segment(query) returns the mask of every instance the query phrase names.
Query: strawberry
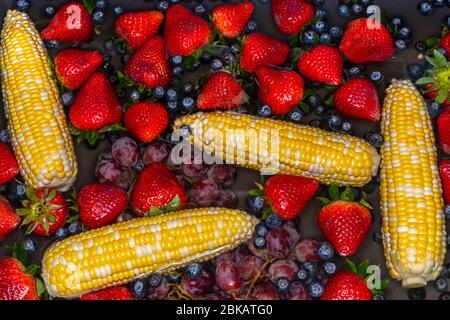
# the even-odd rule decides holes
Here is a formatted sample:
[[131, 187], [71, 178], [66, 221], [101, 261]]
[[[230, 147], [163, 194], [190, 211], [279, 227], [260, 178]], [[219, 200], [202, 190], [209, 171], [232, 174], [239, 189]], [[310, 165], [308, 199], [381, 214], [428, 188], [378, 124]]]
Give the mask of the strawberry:
[[337, 49], [328, 45], [319, 45], [301, 54], [298, 61], [297, 66], [299, 70], [304, 76], [310, 80], [328, 85], [337, 86], [342, 84], [343, 80], [343, 60], [341, 55]]
[[[371, 225], [371, 214], [365, 205], [368, 205], [364, 200], [359, 203], [353, 201], [353, 196], [351, 189], [347, 188], [340, 197], [334, 197], [332, 202], [325, 201], [326, 205], [319, 210], [318, 219], [319, 227], [324, 235], [331, 243], [338, 254], [345, 257], [354, 255], [357, 250], [364, 239]], [[334, 185], [330, 189], [339, 190]], [[330, 190], [330, 195], [333, 193]]]
[[0, 186], [8, 182], [14, 178], [18, 174], [19, 170], [19, 166], [12, 152], [6, 144], [0, 142]]
[[284, 220], [292, 220], [300, 214], [310, 199], [311, 199], [318, 189], [320, 185], [316, 180], [299, 176], [281, 175], [276, 175], [269, 178], [265, 184], [263, 189], [266, 200], [270, 203], [273, 210], [275, 212]]
[[450, 204], [450, 159], [446, 159], [448, 160], [442, 160], [440, 163], [440, 174], [442, 182], [443, 193], [445, 201], [446, 204]]
[[89, 78], [96, 69], [102, 65], [103, 61], [103, 57], [98, 51], [89, 51], [74, 49], [67, 49], [61, 51], [56, 55], [54, 60], [55, 64], [55, 71], [59, 81], [63, 85], [70, 90], [74, 90], [79, 89], [84, 82]]
[[205, 83], [197, 99], [197, 105], [199, 109], [224, 109], [222, 110], [232, 109], [243, 103], [245, 98], [245, 92], [239, 83], [230, 73], [223, 71], [218, 71], [210, 76]]
[[345, 116], [363, 119], [373, 122], [379, 121], [381, 113], [379, 99], [375, 85], [370, 81], [364, 78], [353, 78], [346, 83], [334, 93], [334, 102], [337, 110]]
[[450, 56], [450, 31], [447, 31], [447, 32], [442, 38], [440, 41], [439, 46], [445, 50], [448, 56], [449, 54]]
[[71, 123], [77, 128], [83, 130], [98, 130], [108, 125], [119, 123], [121, 119], [122, 113], [121, 105], [110, 83], [105, 75], [100, 72], [95, 72], [87, 81], [83, 86], [77, 95], [75, 100], [70, 110], [69, 115]]
[[118, 17], [115, 23], [115, 31], [118, 36], [126, 41], [130, 48], [136, 49], [143, 45], [151, 36], [156, 35], [164, 18], [164, 14], [159, 11], [137, 11], [133, 12], [125, 13]]
[[366, 18], [362, 18], [353, 21], [348, 24], [341, 41], [339, 49], [346, 56], [348, 60], [354, 63], [361, 64], [375, 62], [382, 62], [390, 59], [393, 55], [395, 51], [393, 37], [385, 26], [377, 22], [373, 22]]
[[437, 130], [439, 145], [443, 152], [450, 155], [450, 108], [448, 107], [438, 115], [437, 120]]
[[359, 275], [353, 272], [346, 270], [340, 270], [333, 276], [329, 278], [326, 284], [321, 300], [372, 300], [372, 293], [368, 288], [365, 279]]
[[293, 108], [299, 104], [302, 99], [304, 91], [304, 82], [301, 76], [294, 71], [286, 70], [281, 70], [270, 67], [263, 66], [257, 68], [256, 72], [257, 80], [259, 85], [258, 96], [261, 103], [270, 105], [272, 109], [272, 113], [276, 115], [281, 115], [290, 112]]
[[245, 38], [242, 48], [242, 52], [240, 62], [242, 68], [248, 72], [254, 72], [258, 66], [268, 65], [272, 65], [274, 66], [283, 64], [286, 60], [289, 53], [289, 47], [286, 43], [282, 41], [260, 32], [251, 34]]
[[177, 4], [170, 7], [167, 11], [164, 32], [164, 36], [167, 42], [168, 52], [170, 56], [179, 55], [186, 56], [190, 55], [202, 47], [210, 41], [211, 33], [211, 29], [207, 23], [201, 18], [190, 11], [182, 5]]
[[134, 300], [134, 297], [131, 291], [127, 287], [123, 286], [115, 286], [117, 287], [113, 287], [85, 294], [80, 297], [80, 300]]
[[[437, 98], [439, 94], [439, 91], [437, 90], [433, 90], [434, 87], [436, 87], [436, 83], [432, 83], [434, 84], [429, 84], [425, 85], [425, 95], [432, 101], [437, 101]], [[450, 107], [450, 96], [446, 96], [448, 97], [441, 102], [441, 103], [443, 107]]]
[[131, 207], [133, 211], [139, 214], [154, 214], [160, 211], [155, 209], [174, 210], [184, 208], [187, 202], [187, 198], [186, 191], [176, 177], [162, 164], [158, 162], [155, 162], [150, 164], [142, 170], [135, 184], [131, 194]]
[[0, 258], [0, 300], [40, 300], [36, 290], [36, 282], [34, 277], [26, 273], [24, 266], [17, 259], [10, 257], [3, 258]]
[[169, 121], [169, 115], [165, 107], [159, 103], [153, 102], [139, 102], [129, 107], [125, 113], [124, 122], [126, 127], [129, 131], [132, 134], [144, 143], [148, 143], [154, 140], [167, 128]]
[[272, 0], [272, 15], [274, 20], [280, 31], [288, 35], [299, 33], [305, 25], [309, 24], [313, 20], [315, 13], [314, 5], [309, 2], [305, 0]]
[[47, 27], [41, 33], [42, 38], [47, 41], [54, 40], [64, 43], [86, 42], [92, 38], [94, 25], [91, 17], [85, 6], [83, 4], [76, 2], [69, 2], [60, 8], [52, 19]]
[[98, 228], [109, 224], [121, 214], [126, 208], [128, 200], [127, 193], [118, 187], [99, 183], [93, 183], [85, 186], [81, 189], [77, 197], [80, 219], [85, 226], [90, 229]]
[[171, 82], [171, 70], [166, 50], [166, 45], [164, 39], [159, 36], [153, 36], [141, 47], [135, 52], [131, 56], [125, 67], [125, 71], [128, 77], [129, 77], [134, 81], [138, 83], [143, 84], [150, 88], [153, 88], [159, 85], [166, 86]]
[[235, 38], [242, 34], [248, 21], [253, 13], [254, 7], [253, 3], [249, 2], [244, 3], [228, 4], [221, 5], [216, 7], [212, 12], [212, 20], [215, 27], [224, 37], [229, 38]]
[[0, 195], [0, 241], [4, 239], [7, 236], [20, 225], [21, 221], [20, 217], [16, 214], [14, 210], [5, 198]]
[[64, 225], [68, 217], [69, 209], [64, 197], [61, 193], [53, 189], [42, 189], [34, 190], [30, 188], [26, 189], [27, 198], [21, 202], [24, 208], [18, 209], [16, 211], [18, 215], [24, 218], [21, 224], [29, 226], [25, 233], [27, 234], [34, 233], [41, 236], [46, 236], [53, 235], [56, 231]]

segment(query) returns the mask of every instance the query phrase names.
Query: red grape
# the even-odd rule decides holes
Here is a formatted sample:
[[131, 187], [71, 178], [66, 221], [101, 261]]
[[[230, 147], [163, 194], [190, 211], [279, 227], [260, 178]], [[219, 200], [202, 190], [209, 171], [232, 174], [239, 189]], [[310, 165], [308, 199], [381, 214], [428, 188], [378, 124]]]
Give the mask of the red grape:
[[235, 292], [241, 288], [243, 284], [240, 274], [238, 265], [235, 262], [228, 260], [223, 261], [217, 266], [215, 274], [217, 283], [222, 290], [226, 292]]
[[294, 261], [286, 259], [282, 259], [276, 261], [269, 266], [268, 271], [269, 276], [272, 282], [274, 282], [277, 278], [284, 277], [288, 278], [291, 282], [295, 279], [297, 271], [299, 269], [297, 265]]
[[308, 288], [306, 287], [302, 284], [298, 282], [293, 282], [295, 283], [292, 283], [288, 292], [285, 297], [289, 300], [311, 300], [311, 298], [308, 292]]
[[234, 250], [227, 252], [220, 255], [214, 258], [212, 261], [215, 266], [219, 265], [222, 261], [230, 260], [233, 261], [235, 260], [235, 257], [236, 251]]
[[189, 155], [187, 159], [182, 155], [183, 162], [181, 163], [180, 168], [181, 173], [185, 176], [192, 179], [197, 179], [202, 177], [206, 175], [209, 166], [204, 163], [202, 153], [196, 154], [193, 151], [192, 153], [189, 161]]
[[245, 281], [249, 281], [251, 280], [257, 275], [264, 263], [264, 262], [261, 258], [251, 255], [249, 255], [241, 260], [239, 263], [239, 268], [241, 275], [242, 280]]
[[192, 278], [186, 275], [183, 275], [181, 281], [181, 286], [185, 291], [191, 295], [196, 296], [203, 295], [210, 292], [212, 290], [214, 283], [214, 276], [212, 272], [208, 270], [202, 269], [201, 274], [196, 278]]
[[220, 190], [218, 184], [214, 180], [210, 178], [206, 178], [198, 181], [193, 185], [191, 190], [189, 194], [191, 203], [195, 206], [203, 207], [208, 206], [215, 205], [220, 195]]
[[290, 245], [289, 233], [283, 229], [279, 228], [277, 229], [271, 229], [266, 236], [269, 254], [276, 258], [281, 258], [286, 257], [289, 251]]
[[236, 194], [231, 190], [225, 189], [227, 190], [221, 190], [220, 193], [219, 197], [216, 203], [216, 205], [220, 207], [231, 208], [235, 208], [237, 205], [238, 200]]
[[103, 159], [98, 162], [95, 169], [95, 175], [97, 179], [100, 183], [105, 183], [112, 184], [116, 182], [121, 173], [121, 167], [119, 163], [115, 160], [113, 159]]
[[159, 141], [157, 141], [148, 145], [144, 148], [142, 150], [142, 157], [145, 164], [148, 164], [154, 162], [163, 162], [168, 156], [170, 152], [171, 147], [167, 144]]
[[236, 169], [234, 166], [225, 164], [216, 164], [209, 168], [209, 169], [207, 173], [207, 176], [214, 179], [222, 185], [225, 186], [230, 186], [233, 184], [236, 174]]
[[267, 282], [261, 282], [257, 284], [256, 284], [254, 288], [252, 289], [251, 294], [250, 296], [251, 300], [279, 300], [279, 297], [277, 291], [273, 285], [271, 283]]
[[295, 245], [299, 240], [300, 238], [299, 226], [297, 222], [293, 220], [289, 220], [291, 221], [286, 221], [282, 226], [282, 228], [288, 232], [289, 234], [291, 246]]
[[218, 293], [211, 293], [209, 294], [208, 294], [202, 297], [204, 301], [205, 300], [226, 300], [228, 299], [224, 296]]
[[132, 169], [125, 167], [121, 167], [121, 172], [119, 176], [115, 182], [113, 184], [125, 190], [126, 192], [130, 187], [134, 180], [136, 175], [134, 171]]
[[113, 143], [112, 148], [112, 154], [115, 159], [122, 165], [126, 167], [131, 168], [137, 162], [139, 154], [138, 149], [137, 143], [132, 139], [128, 137], [123, 137], [118, 139]]
[[304, 239], [296, 245], [294, 251], [295, 251], [295, 255], [298, 261], [302, 263], [308, 261], [319, 261], [320, 259], [318, 255], [318, 251], [319, 241], [318, 241], [314, 239]]
[[155, 288], [150, 286], [149, 287], [147, 295], [147, 299], [154, 300], [159, 300], [164, 299], [167, 295], [169, 291], [170, 288], [167, 281], [165, 277], [163, 277], [163, 279], [161, 283], [158, 287]]
[[249, 255], [251, 254], [251, 253], [247, 245], [243, 244], [245, 245], [238, 246], [235, 250], [236, 253], [235, 262], [238, 263], [243, 259]]

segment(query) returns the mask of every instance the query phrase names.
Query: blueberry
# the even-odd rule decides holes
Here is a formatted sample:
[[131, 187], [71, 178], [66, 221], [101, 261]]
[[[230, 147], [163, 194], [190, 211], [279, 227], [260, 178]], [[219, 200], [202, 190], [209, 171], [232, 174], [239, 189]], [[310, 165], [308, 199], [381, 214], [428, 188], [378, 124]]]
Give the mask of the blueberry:
[[171, 88], [167, 90], [165, 98], [166, 98], [166, 101], [176, 101], [178, 98], [178, 93], [175, 89]]
[[195, 13], [199, 15], [202, 15], [206, 13], [206, 9], [205, 6], [201, 5], [197, 5], [194, 9]]
[[191, 70], [194, 71], [199, 69], [201, 65], [201, 61], [199, 60], [197, 61], [195, 61], [192, 65]]
[[302, 39], [305, 44], [314, 44], [318, 36], [316, 32], [312, 30], [307, 30], [309, 31], [304, 32], [302, 36]]
[[410, 300], [425, 300], [426, 298], [426, 293], [425, 288], [421, 287], [419, 288], [411, 288], [407, 290], [407, 295]]
[[115, 85], [118, 81], [118, 77], [115, 75], [113, 74], [108, 77], [110, 82], [111, 82], [111, 84]]
[[391, 25], [396, 26], [394, 27], [399, 27], [403, 24], [403, 20], [399, 17], [393, 17], [391, 20]]
[[110, 55], [105, 55], [103, 58], [104, 62], [112, 62], [112, 56]]
[[412, 81], [416, 81], [424, 75], [425, 69], [423, 64], [421, 63], [409, 63], [407, 67], [407, 72]]
[[379, 71], [372, 71], [370, 75], [370, 80], [374, 82], [375, 83], [379, 84], [379, 83], [383, 82], [384, 78], [384, 74]]
[[68, 107], [72, 105], [75, 99], [75, 97], [74, 93], [69, 91], [70, 92], [66, 92], [61, 95], [61, 100], [62, 104], [64, 107]]
[[114, 73], [114, 66], [113, 64], [109, 62], [105, 62], [104, 64], [103, 62], [102, 69], [109, 75], [113, 73]]
[[266, 236], [268, 232], [268, 228], [266, 224], [263, 222], [259, 222], [255, 227], [255, 234], [260, 237], [264, 237]]
[[316, 95], [312, 95], [307, 98], [307, 104], [311, 107], [315, 107], [319, 105], [321, 101], [320, 102], [320, 98]]
[[307, 261], [303, 263], [303, 267], [308, 271], [308, 273], [311, 278], [315, 278], [317, 276], [319, 269], [318, 265], [316, 262], [312, 261]]
[[107, 140], [112, 144], [119, 138], [119, 134], [118, 136], [117, 132], [111, 131], [112, 132], [108, 132], [107, 136]]
[[313, 107], [312, 110], [313, 113], [319, 116], [325, 115], [327, 111], [327, 109], [324, 105], [320, 104], [320, 105]]
[[434, 7], [443, 7], [445, 4], [445, 0], [432, 0], [432, 5], [433, 3]]
[[144, 169], [145, 165], [145, 163], [143, 161], [139, 160], [139, 162], [138, 160], [134, 166], [133, 165], [133, 170], [137, 173], [139, 173]]
[[406, 27], [402, 27], [398, 32], [398, 34], [397, 35], [399, 39], [406, 39], [406, 40], [411, 38], [412, 34], [412, 32], [410, 28]]
[[306, 282], [309, 278], [309, 274], [307, 270], [303, 267], [300, 267], [296, 274], [296, 280], [302, 283]]
[[362, 5], [366, 7], [372, 4], [373, 4], [373, 0], [359, 0], [358, 2]]
[[236, 62], [236, 58], [234, 54], [230, 52], [227, 52], [222, 55], [222, 60], [225, 65], [227, 65]]
[[31, 254], [35, 252], [37, 248], [37, 243], [34, 239], [30, 237], [26, 237], [24, 241], [25, 241], [25, 249], [28, 254]]
[[113, 11], [113, 12], [115, 16], [119, 16], [123, 14], [124, 12], [124, 8], [122, 6], [118, 5], [116, 6], [114, 6]]
[[275, 286], [278, 292], [281, 293], [285, 293], [289, 291], [290, 285], [289, 279], [286, 277], [281, 277], [275, 280]]
[[149, 286], [155, 288], [159, 287], [163, 281], [163, 276], [159, 274], [154, 274], [149, 277], [148, 282]]
[[435, 101], [428, 101], [427, 103], [427, 107], [431, 118], [436, 118], [442, 110], [443, 109], [442, 105]]
[[193, 98], [189, 97], [185, 97], [184, 99], [183, 97], [182, 104], [181, 102], [183, 108], [187, 111], [188, 111], [192, 110], [195, 106], [195, 100]]
[[215, 58], [211, 61], [210, 66], [213, 71], [217, 71], [221, 69], [223, 67], [223, 63], [220, 59], [216, 58]]
[[95, 24], [99, 25], [103, 23], [105, 18], [105, 13], [103, 11], [97, 10], [92, 14], [92, 18]]
[[381, 231], [377, 231], [372, 234], [372, 240], [377, 244], [381, 244], [383, 240], [382, 238], [382, 234]]
[[273, 213], [269, 215], [265, 221], [265, 222], [269, 228], [279, 228], [281, 227], [283, 222], [281, 218], [278, 214]]
[[352, 13], [356, 15], [359, 15], [363, 13], [364, 9], [362, 5], [358, 3], [356, 3], [352, 5], [351, 8]]
[[351, 134], [352, 131], [352, 127], [351, 123], [347, 121], [343, 121], [341, 127], [341, 129], [340, 130], [345, 133]]
[[270, 106], [265, 104], [258, 107], [258, 115], [262, 117], [269, 117], [271, 115], [272, 111]]
[[0, 142], [6, 143], [6, 144], [10, 143], [11, 139], [11, 136], [9, 130], [5, 128], [0, 130]]
[[302, 118], [303, 114], [301, 110], [298, 108], [294, 108], [294, 109], [290, 111], [288, 116], [291, 121], [295, 122], [299, 122]]
[[188, 95], [192, 95], [190, 94], [194, 93], [195, 88], [193, 84], [189, 82], [187, 82], [183, 84], [182, 89], [181, 89], [183, 94]]
[[319, 282], [313, 281], [309, 286], [309, 292], [311, 297], [314, 298], [320, 298], [324, 293], [324, 286]]
[[68, 229], [63, 227], [58, 229], [57, 229], [55, 234], [57, 238], [57, 239], [61, 240], [67, 238], [69, 235]]
[[450, 264], [447, 264], [443, 266], [441, 271], [440, 276], [442, 278], [449, 278], [450, 274], [449, 271], [450, 273]]
[[401, 39], [397, 39], [395, 42], [395, 46], [398, 50], [402, 50], [406, 49], [407, 45], [405, 40]]
[[13, 191], [15, 195], [19, 200], [23, 200], [26, 196], [26, 186], [24, 184], [20, 184], [20, 183], [16, 185]]
[[370, 144], [376, 148], [377, 148], [381, 147], [384, 141], [384, 140], [383, 136], [379, 133], [373, 132], [368, 132], [365, 136], [365, 138]]
[[334, 27], [330, 28], [330, 35], [332, 39], [336, 40], [341, 38], [343, 34], [343, 29], [341, 27], [337, 26], [332, 26]]
[[148, 287], [147, 283], [144, 280], [140, 279], [138, 280], [137, 280], [131, 284], [131, 290], [133, 294], [136, 298], [141, 299], [145, 297], [147, 295]]
[[328, 118], [327, 122], [329, 127], [333, 130], [336, 131], [340, 130], [340, 128], [342, 124], [342, 118], [338, 115], [330, 115]]
[[255, 196], [249, 195], [247, 198], [247, 203], [255, 215], [259, 215], [261, 214], [263, 209], [264, 209], [264, 199], [260, 196]]
[[202, 270], [202, 266], [200, 264], [196, 263], [192, 263], [188, 265], [187, 266], [185, 270], [185, 275], [193, 279], [198, 278], [200, 275]]
[[450, 28], [450, 16], [447, 16], [444, 21], [444, 25], [445, 24], [447, 28]]
[[266, 238], [262, 237], [256, 237], [253, 242], [254, 246], [258, 249], [262, 249], [266, 247], [267, 245], [267, 243]]
[[157, 10], [159, 10], [164, 12], [168, 9], [169, 5], [169, 2], [167, 1], [162, 1], [158, 2], [156, 6]]
[[47, 42], [47, 44], [48, 48], [53, 49], [57, 48], [59, 46], [59, 42], [56, 40], [51, 40]]
[[189, 126], [187, 125], [182, 125], [179, 129], [180, 136], [182, 137], [186, 137], [190, 136], [191, 132], [191, 130]]
[[19, 11], [25, 12], [26, 11], [30, 8], [30, 1], [28, 0], [17, 0], [15, 3], [15, 8]]
[[440, 294], [438, 298], [440, 300], [450, 300], [450, 292], [444, 292]]
[[327, 16], [327, 11], [323, 9], [320, 9], [316, 10], [315, 16], [320, 19], [325, 19]]
[[271, 2], [270, 0], [259, 0], [259, 2], [263, 4], [267, 4]]
[[179, 105], [178, 101], [168, 101], [166, 105], [167, 109], [171, 111], [174, 111], [178, 109]]
[[178, 66], [182, 65], [183, 61], [183, 57], [180, 55], [175, 55], [170, 58], [170, 62], [172, 66]]
[[134, 89], [130, 91], [129, 96], [132, 101], [139, 101], [141, 97], [141, 95], [139, 91], [140, 90]]
[[450, 205], [446, 205], [444, 208], [444, 215], [446, 219], [450, 220]]
[[385, 300], [384, 296], [382, 294], [378, 293], [377, 293], [372, 296], [372, 300]]
[[183, 68], [180, 66], [176, 66], [172, 68], [172, 76], [175, 78], [181, 78], [184, 72]]
[[120, 99], [124, 98], [124, 96], [125, 98], [127, 94], [126, 90], [122, 89], [121, 89], [117, 91], [117, 97]]
[[162, 86], [158, 86], [153, 89], [153, 96], [158, 99], [160, 99], [164, 98], [165, 94], [166, 94], [166, 90]]
[[340, 4], [338, 8], [338, 15], [342, 17], [349, 17], [351, 13], [349, 6], [345, 4]]
[[256, 22], [257, 21], [251, 20], [247, 23], [247, 24], [245, 28], [245, 31], [250, 34], [250, 33], [254, 33], [258, 31], [258, 26]]
[[172, 4], [176, 4], [180, 2], [180, 0], [169, 0], [169, 3]]
[[313, 0], [312, 3], [317, 7], [318, 7], [322, 6], [325, 2], [325, 0]]
[[45, 14], [50, 17], [52, 17], [55, 13], [56, 11], [54, 7], [52, 6], [46, 6], [44, 9]]
[[169, 274], [167, 277], [167, 281], [170, 283], [178, 283], [180, 280], [180, 276], [177, 274]]
[[450, 233], [448, 236], [447, 234], [446, 243], [447, 248], [450, 248]]
[[431, 15], [434, 12], [434, 8], [432, 4], [428, 1], [421, 1], [418, 5], [418, 9], [419, 13], [425, 16]]
[[328, 260], [334, 257], [334, 250], [332, 246], [329, 242], [323, 242], [319, 245], [318, 249], [318, 253], [319, 257], [323, 260]]
[[203, 63], [208, 64], [210, 63], [212, 59], [212, 55], [210, 53], [206, 52], [202, 52], [201, 57], [200, 57]]
[[230, 49], [232, 53], [236, 55], [240, 53], [240, 46], [238, 44], [234, 44], [230, 46]]
[[97, 8], [99, 10], [103, 11], [107, 8], [108, 4], [106, 0], [96, 0], [95, 3], [95, 8]]
[[331, 43], [331, 37], [329, 33], [325, 32], [321, 34], [319, 39], [319, 43], [322, 44], [327, 44]]
[[334, 275], [337, 271], [337, 267], [336, 263], [335, 263], [331, 261], [326, 261], [328, 262], [325, 262], [322, 268], [325, 275], [329, 277], [330, 276]]
[[362, 71], [360, 67], [356, 66], [351, 66], [347, 71], [349, 77], [354, 77], [360, 75]]
[[81, 225], [79, 221], [75, 221], [71, 223], [70, 223], [68, 227], [68, 232], [72, 235], [79, 233], [82, 231]]

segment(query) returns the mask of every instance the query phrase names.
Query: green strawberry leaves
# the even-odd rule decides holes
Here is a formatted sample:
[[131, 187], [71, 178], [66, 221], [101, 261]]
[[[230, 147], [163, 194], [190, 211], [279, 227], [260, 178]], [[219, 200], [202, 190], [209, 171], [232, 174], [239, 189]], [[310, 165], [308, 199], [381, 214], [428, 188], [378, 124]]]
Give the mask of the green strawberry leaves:
[[86, 8], [89, 14], [92, 15], [95, 8], [95, 4], [94, 0], [82, 0], [82, 2]]
[[449, 98], [450, 84], [450, 67], [449, 63], [443, 54], [442, 54], [437, 50], [433, 50], [433, 56], [425, 56], [426, 60], [434, 67], [431, 69], [427, 70], [427, 75], [421, 78], [416, 81], [416, 85], [419, 85], [432, 86], [423, 91], [426, 93], [431, 92], [437, 92], [435, 102], [442, 103]]
[[[341, 193], [338, 186], [333, 184], [329, 186], [328, 191], [328, 196], [326, 197], [323, 196], [315, 197], [319, 200], [325, 205], [327, 205], [335, 201], [339, 201], [356, 202], [355, 194], [352, 188], [346, 187]], [[357, 202], [365, 207], [369, 209], [373, 209], [371, 205], [365, 200], [367, 196], [365, 192], [361, 192], [361, 198]]]
[[178, 210], [180, 206], [181, 202], [179, 195], [175, 195], [174, 197], [169, 203], [162, 207], [156, 207], [152, 206], [150, 210], [144, 215], [146, 216], [155, 216], [174, 211]]
[[347, 269], [352, 272], [360, 276], [365, 280], [368, 287], [371, 290], [372, 294], [383, 294], [384, 289], [388, 286], [390, 280], [384, 279], [378, 279], [377, 273], [381, 272], [378, 266], [371, 265], [367, 259], [363, 261], [358, 265], [346, 258], [345, 261], [347, 265]]
[[77, 137], [77, 143], [80, 143], [86, 140], [88, 144], [92, 146], [96, 144], [98, 140], [103, 136], [101, 135], [108, 132], [117, 131], [127, 131], [126, 127], [125, 127], [118, 123], [106, 126], [98, 130], [93, 130], [87, 131], [78, 129], [69, 122], [69, 130], [72, 135]]

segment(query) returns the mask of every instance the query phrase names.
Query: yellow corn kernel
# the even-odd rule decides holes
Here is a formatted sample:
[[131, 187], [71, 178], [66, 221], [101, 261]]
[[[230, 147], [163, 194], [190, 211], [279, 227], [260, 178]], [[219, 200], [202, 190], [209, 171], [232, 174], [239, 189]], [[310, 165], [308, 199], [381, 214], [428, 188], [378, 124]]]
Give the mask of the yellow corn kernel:
[[64, 111], [60, 101], [59, 93], [48, 55], [39, 34], [27, 14], [13, 10], [9, 10], [4, 21], [0, 43], [0, 67], [5, 114], [8, 121], [8, 126], [11, 133], [13, 150], [20, 166], [20, 171], [27, 184], [34, 189], [50, 187], [63, 191], [68, 190], [76, 180], [77, 170], [76, 158]]
[[435, 280], [439, 275], [445, 255], [445, 231], [441, 185], [437, 163], [437, 157], [433, 130], [424, 99], [412, 83], [408, 80], [393, 80], [392, 84], [387, 90], [382, 116], [382, 130], [385, 142], [381, 149], [382, 162], [381, 167], [381, 186], [380, 191], [383, 226], [383, 240], [388, 268], [392, 277], [402, 281], [402, 286], [408, 288], [425, 286], [427, 281]]
[[178, 129], [184, 126], [189, 126], [190, 132], [189, 140], [198, 148], [226, 163], [239, 165], [247, 168], [259, 170], [265, 174], [280, 173], [314, 178], [325, 184], [331, 184], [355, 186], [362, 186], [370, 181], [377, 173], [380, 157], [376, 150], [368, 143], [361, 139], [348, 135], [330, 132], [313, 127], [297, 125], [293, 123], [230, 112], [216, 112], [204, 113], [200, 112], [179, 118], [175, 122], [174, 128]]
[[180, 211], [154, 217], [136, 219], [93, 230], [73, 236], [53, 245], [45, 252], [42, 263], [42, 276], [50, 295], [65, 298], [76, 297], [88, 292], [126, 283], [138, 278], [145, 277], [152, 273], [163, 273], [172, 271], [194, 261], [205, 261], [232, 249], [249, 239], [258, 220], [242, 211], [222, 208], [200, 208]]

